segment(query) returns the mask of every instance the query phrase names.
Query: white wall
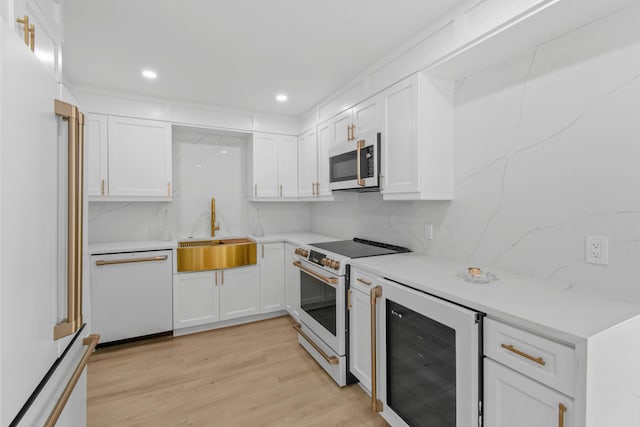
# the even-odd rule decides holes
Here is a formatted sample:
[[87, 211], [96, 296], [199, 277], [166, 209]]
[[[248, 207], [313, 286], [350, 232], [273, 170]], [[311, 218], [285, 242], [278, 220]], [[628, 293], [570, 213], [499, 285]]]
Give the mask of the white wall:
[[250, 234], [255, 230], [258, 213], [264, 232], [297, 231], [308, 230], [310, 226], [310, 208], [307, 203], [248, 203], [247, 198], [247, 139], [240, 134], [222, 133], [201, 129], [174, 127], [173, 138], [173, 183], [174, 193], [172, 202], [90, 202], [89, 207], [89, 242], [161, 239], [164, 233], [165, 217], [168, 231], [173, 239], [178, 239], [190, 236], [205, 237], [210, 236], [210, 197], [216, 197], [216, 213], [221, 229], [215, 234], [221, 236]]
[[[640, 286], [636, 286], [637, 264], [640, 254], [640, 29], [640, 10], [639, 6], [586, 26], [538, 47], [535, 51], [457, 82], [455, 122], [455, 200], [451, 202], [382, 202], [380, 195], [360, 195], [358, 201], [313, 205], [313, 231], [350, 237], [356, 235], [406, 245], [417, 251], [453, 258], [474, 265], [505, 269], [568, 283], [595, 286], [640, 298]], [[609, 236], [610, 265], [606, 267], [584, 264], [584, 237], [588, 234]], [[426, 242], [422, 234], [426, 222], [435, 223], [435, 240]]]

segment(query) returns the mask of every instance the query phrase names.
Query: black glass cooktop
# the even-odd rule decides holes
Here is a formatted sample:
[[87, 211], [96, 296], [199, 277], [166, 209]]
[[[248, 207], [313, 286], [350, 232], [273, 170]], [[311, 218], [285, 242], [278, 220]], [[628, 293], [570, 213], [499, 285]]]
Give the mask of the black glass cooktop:
[[311, 246], [351, 258], [359, 258], [382, 255], [393, 254], [398, 253], [411, 252], [408, 248], [377, 242], [367, 240], [358, 238], [351, 240], [337, 241], [318, 243], [314, 243], [309, 246]]

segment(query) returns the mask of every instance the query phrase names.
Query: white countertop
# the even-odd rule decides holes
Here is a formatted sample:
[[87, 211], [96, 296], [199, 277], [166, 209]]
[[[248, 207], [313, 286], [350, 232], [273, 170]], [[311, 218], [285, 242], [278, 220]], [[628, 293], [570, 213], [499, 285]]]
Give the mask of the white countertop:
[[573, 343], [582, 341], [640, 314], [640, 301], [634, 301], [586, 288], [548, 281], [511, 273], [493, 271], [500, 279], [485, 285], [470, 283], [456, 276], [467, 269], [463, 264], [416, 254], [399, 254], [352, 260], [352, 267], [361, 268], [380, 276], [485, 313], [492, 318], [501, 319], [522, 327], [536, 330]]
[[[105, 242], [89, 243], [88, 250], [91, 255], [96, 254], [116, 253], [125, 252], [170, 249], [177, 248], [178, 240], [163, 241], [157, 240], [150, 240], [146, 241], [135, 241]], [[287, 233], [269, 234], [259, 237], [248, 235], [259, 243], [284, 242], [301, 245], [311, 243], [331, 241], [340, 239], [333, 237], [306, 232], [295, 232], [291, 233]], [[215, 239], [224, 239], [242, 237], [246, 236], [216, 236]], [[203, 239], [209, 239], [209, 237], [203, 237]], [[187, 238], [179, 240], [189, 240]], [[197, 238], [192, 240], [198, 240]]]

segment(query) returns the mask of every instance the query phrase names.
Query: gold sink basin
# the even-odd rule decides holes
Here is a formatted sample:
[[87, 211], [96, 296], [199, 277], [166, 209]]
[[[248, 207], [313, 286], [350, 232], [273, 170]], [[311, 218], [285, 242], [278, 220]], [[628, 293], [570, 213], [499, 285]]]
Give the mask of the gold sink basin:
[[235, 239], [205, 240], [190, 240], [178, 242], [177, 257], [177, 268], [178, 272], [202, 271], [233, 268], [248, 265], [256, 264], [257, 260], [257, 245], [255, 241], [248, 238], [233, 238]]

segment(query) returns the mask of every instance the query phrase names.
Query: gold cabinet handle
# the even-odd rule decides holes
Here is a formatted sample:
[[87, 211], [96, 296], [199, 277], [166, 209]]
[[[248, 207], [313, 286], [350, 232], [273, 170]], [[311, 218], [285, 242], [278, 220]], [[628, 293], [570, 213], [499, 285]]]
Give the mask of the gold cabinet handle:
[[371, 408], [373, 413], [381, 412], [383, 409], [383, 403], [377, 399], [377, 313], [376, 311], [377, 301], [382, 295], [382, 286], [377, 286], [372, 289], [370, 294], [371, 316], [371, 393]]
[[143, 258], [120, 259], [116, 260], [97, 260], [95, 264], [98, 266], [113, 265], [119, 264], [134, 263], [142, 262], [161, 261], [167, 260], [168, 256], [164, 255], [164, 256], [149, 257]]
[[357, 164], [356, 168], [357, 172], [357, 183], [360, 187], [365, 185], [365, 181], [362, 177], [361, 168], [361, 149], [364, 148], [365, 140], [359, 140], [357, 143]]
[[280, 185], [279, 188], [280, 193], [280, 197], [282, 197], [283, 190], [282, 189], [282, 185]]
[[258, 189], [258, 184], [255, 184], [254, 187], [254, 196], [257, 197]]
[[221, 285], [224, 285], [224, 270], [223, 270], [219, 273], [221, 273]]
[[356, 125], [354, 124], [352, 124], [351, 135], [351, 140], [355, 140], [356, 138], [355, 133]]
[[330, 365], [338, 365], [339, 361], [337, 357], [328, 355], [312, 340], [302, 331], [300, 324], [296, 324], [292, 327], [321, 355]]
[[368, 286], [371, 286], [372, 284], [372, 282], [364, 280], [365, 279], [357, 278], [357, 281]]
[[25, 14], [23, 18], [17, 18], [16, 21], [18, 23], [23, 24], [23, 31], [24, 43], [29, 46], [30, 42], [30, 30], [29, 17]]
[[546, 366], [546, 363], [542, 357], [537, 357], [537, 358], [517, 349], [512, 345], [508, 344], [501, 344], [501, 347], [520, 356], [532, 361], [542, 366]]
[[558, 422], [558, 426], [560, 427], [564, 427], [565, 423], [564, 424], [565, 418], [565, 412], [567, 411], [567, 407], [561, 403], [559, 403]]
[[105, 181], [103, 178], [101, 181], [101, 194], [104, 195], [105, 195]]
[[171, 182], [169, 181], [167, 185], [168, 195], [169, 196], [171, 196]]
[[306, 267], [299, 261], [296, 261], [292, 264], [297, 267], [306, 273], [310, 275], [327, 284], [333, 285], [337, 284], [338, 280], [337, 278], [333, 277], [328, 277], [320, 274]]
[[214, 274], [215, 276], [215, 286], [218, 286], [218, 271], [213, 272], [216, 274]]
[[32, 51], [33, 52], [35, 52], [35, 27], [32, 23], [30, 26], [29, 24], [29, 30], [30, 40], [29, 44]]
[[262, 244], [261, 247], [261, 258], [264, 258], [264, 254], [265, 250], [264, 248], [264, 244]]

